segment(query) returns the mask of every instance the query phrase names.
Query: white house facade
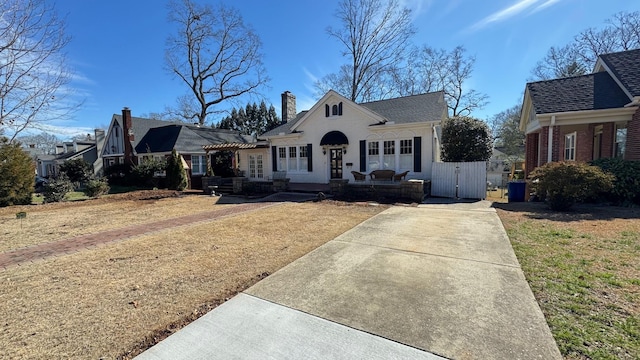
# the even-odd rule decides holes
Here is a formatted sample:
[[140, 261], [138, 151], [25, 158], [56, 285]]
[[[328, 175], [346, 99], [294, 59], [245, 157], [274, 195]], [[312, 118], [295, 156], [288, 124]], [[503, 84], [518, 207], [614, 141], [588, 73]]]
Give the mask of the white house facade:
[[439, 160], [440, 148], [436, 129], [447, 116], [447, 106], [442, 92], [437, 92], [359, 104], [352, 101], [331, 90], [322, 97], [311, 109], [295, 114], [295, 96], [288, 92], [282, 94], [284, 124], [260, 136], [269, 146], [252, 149], [240, 150], [240, 168], [251, 181], [268, 180], [284, 172], [292, 183], [312, 183], [327, 184], [333, 179], [347, 179], [353, 181], [354, 177], [351, 172], [369, 173], [375, 170], [393, 170], [397, 173], [408, 171], [407, 179], [430, 179], [432, 162]]

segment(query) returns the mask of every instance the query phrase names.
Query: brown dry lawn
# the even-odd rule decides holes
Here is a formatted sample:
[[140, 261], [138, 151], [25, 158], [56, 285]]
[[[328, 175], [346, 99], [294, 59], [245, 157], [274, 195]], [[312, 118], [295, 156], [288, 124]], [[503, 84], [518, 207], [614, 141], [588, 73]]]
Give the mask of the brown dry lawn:
[[[0, 359], [129, 358], [223, 302], [235, 294], [384, 209], [376, 207], [324, 202], [320, 203], [283, 203], [259, 210], [211, 221], [145, 235], [101, 247], [6, 270], [0, 273]], [[3, 209], [1, 245], [4, 249], [45, 241], [34, 235], [46, 231], [46, 242], [75, 235], [155, 220], [161, 217], [181, 216], [196, 211], [213, 210], [212, 197], [190, 197], [149, 200], [91, 201], [47, 207], [28, 207], [28, 220], [39, 219], [25, 224], [20, 233], [8, 218], [21, 210], [17, 208]]]
[[542, 203], [522, 203], [494, 204], [506, 229], [526, 277], [544, 314], [561, 351], [566, 359], [640, 359], [640, 209], [577, 205], [574, 211], [564, 213], [549, 211]]

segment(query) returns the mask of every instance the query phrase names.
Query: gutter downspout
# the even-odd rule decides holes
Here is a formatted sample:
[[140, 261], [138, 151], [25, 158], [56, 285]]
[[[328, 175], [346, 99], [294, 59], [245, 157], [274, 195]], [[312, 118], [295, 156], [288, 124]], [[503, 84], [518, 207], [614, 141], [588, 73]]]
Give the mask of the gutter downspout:
[[552, 162], [552, 158], [553, 140], [553, 128], [555, 125], [556, 116], [554, 114], [551, 118], [551, 123], [549, 127], [548, 140], [548, 154], [547, 161], [548, 163]]

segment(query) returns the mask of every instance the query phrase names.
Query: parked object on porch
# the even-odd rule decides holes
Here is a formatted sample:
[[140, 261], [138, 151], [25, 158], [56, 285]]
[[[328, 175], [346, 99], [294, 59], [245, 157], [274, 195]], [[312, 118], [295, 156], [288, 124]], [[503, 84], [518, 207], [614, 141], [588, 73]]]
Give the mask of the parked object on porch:
[[397, 174], [394, 175], [393, 178], [394, 181], [400, 181], [404, 179], [406, 180], [406, 176], [408, 175], [409, 171], [404, 171], [404, 172]]
[[286, 179], [287, 172], [285, 171], [273, 171], [273, 180], [282, 180]]
[[381, 180], [392, 181], [396, 172], [393, 170], [374, 170], [369, 174], [371, 178], [371, 180]]
[[354, 176], [354, 180], [357, 181], [365, 181], [366, 179], [366, 174], [361, 173], [357, 171], [351, 171], [352, 175]]

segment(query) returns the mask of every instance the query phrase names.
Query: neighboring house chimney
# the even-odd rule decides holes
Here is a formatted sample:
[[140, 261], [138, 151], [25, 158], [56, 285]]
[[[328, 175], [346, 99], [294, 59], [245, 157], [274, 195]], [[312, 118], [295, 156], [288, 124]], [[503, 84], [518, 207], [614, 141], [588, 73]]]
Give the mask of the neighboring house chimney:
[[296, 118], [296, 97], [290, 91], [285, 91], [282, 95], [282, 123], [286, 123]]
[[134, 135], [132, 125], [131, 112], [128, 107], [124, 107], [122, 111], [123, 129], [124, 153], [124, 163], [132, 166], [134, 165], [133, 154], [133, 148], [132, 143], [134, 140]]

